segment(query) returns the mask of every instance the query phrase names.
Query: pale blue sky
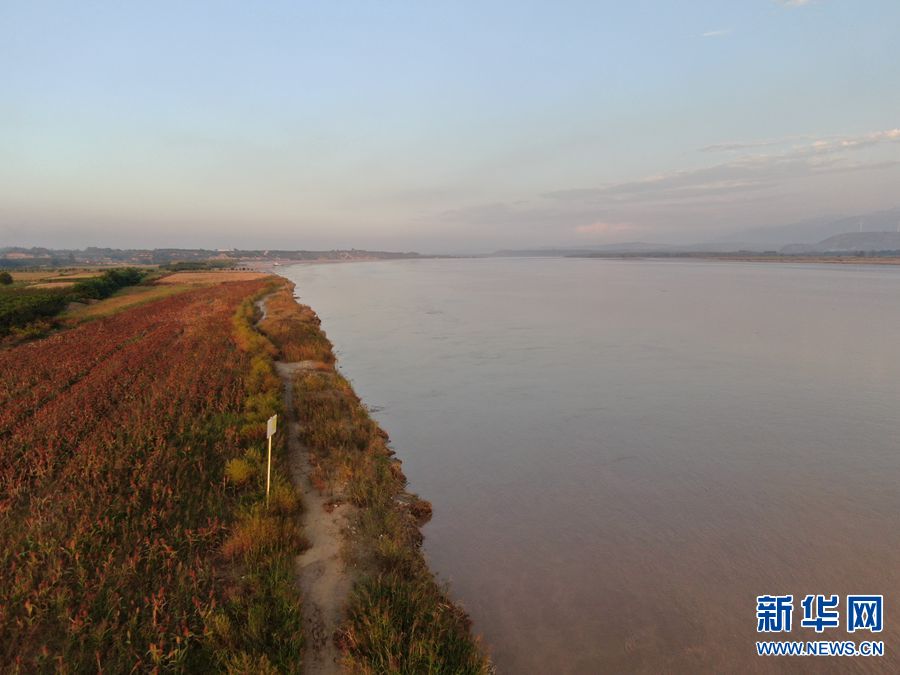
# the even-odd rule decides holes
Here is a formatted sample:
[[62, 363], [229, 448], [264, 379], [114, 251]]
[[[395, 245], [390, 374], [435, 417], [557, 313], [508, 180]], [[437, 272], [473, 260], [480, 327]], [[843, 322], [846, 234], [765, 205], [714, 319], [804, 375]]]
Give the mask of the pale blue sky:
[[708, 239], [746, 227], [900, 206], [900, 4], [894, 0], [623, 2], [53, 2], [0, 0], [0, 244], [313, 248], [357, 246], [432, 251], [637, 240], [680, 241]]

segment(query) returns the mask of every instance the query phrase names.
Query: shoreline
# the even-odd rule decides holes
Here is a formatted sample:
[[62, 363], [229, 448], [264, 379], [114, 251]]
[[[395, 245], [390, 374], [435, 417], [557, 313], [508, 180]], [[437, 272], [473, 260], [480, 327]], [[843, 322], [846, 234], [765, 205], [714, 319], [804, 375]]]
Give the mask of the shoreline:
[[387, 433], [374, 421], [348, 381], [337, 369], [333, 350], [313, 309], [296, 301], [294, 283], [278, 275], [278, 287], [265, 298], [265, 310], [257, 323], [258, 331], [278, 350], [272, 360], [282, 380], [288, 424], [288, 453], [295, 485], [302, 491], [308, 510], [300, 517], [311, 546], [296, 559], [297, 575], [306, 608], [307, 665], [314, 672], [334, 672], [328, 667], [336, 661], [352, 672], [425, 672], [438, 662], [451, 673], [491, 673], [493, 668], [466, 612], [448, 596], [445, 584], [439, 582], [423, 557], [421, 528], [431, 517], [431, 504], [409, 491], [400, 460], [389, 446]]
[[802, 256], [728, 255], [698, 254], [672, 255], [620, 254], [618, 255], [593, 255], [561, 256], [574, 259], [620, 260], [687, 261], [732, 262], [749, 262], [791, 264], [869, 265], [890, 266], [900, 265], [900, 256]]

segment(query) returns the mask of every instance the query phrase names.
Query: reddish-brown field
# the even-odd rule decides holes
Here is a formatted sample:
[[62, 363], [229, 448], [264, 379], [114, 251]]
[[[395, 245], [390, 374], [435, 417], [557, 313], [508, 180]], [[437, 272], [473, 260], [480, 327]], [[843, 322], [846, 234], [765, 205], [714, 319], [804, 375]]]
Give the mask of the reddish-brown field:
[[257, 280], [269, 277], [268, 273], [262, 272], [226, 270], [218, 271], [176, 272], [163, 277], [156, 281], [160, 284], [217, 284], [227, 282]]
[[[285, 282], [269, 277], [197, 287], [152, 300], [0, 352], [0, 672], [161, 672], [296, 673], [304, 668], [304, 639], [331, 639], [304, 627], [295, 560], [306, 544], [301, 524], [301, 498], [287, 476], [285, 432], [274, 436], [270, 500], [266, 499], [265, 421], [273, 414], [303, 422], [302, 437], [313, 452], [319, 481], [358, 507], [351, 544], [358, 578], [336, 644], [353, 672], [426, 672], [489, 673], [489, 669], [463, 611], [454, 606], [425, 565], [418, 526], [430, 515], [430, 505], [405, 492], [405, 479], [381, 431], [369, 417], [347, 382], [333, 371], [334, 355], [312, 309], [298, 306]], [[274, 357], [300, 362], [307, 366], [293, 388], [293, 410], [285, 410]], [[266, 296], [267, 317], [262, 321], [255, 301]]]
[[240, 452], [235, 424], [245, 399], [244, 377], [251, 357], [236, 347], [232, 321], [241, 302], [264, 287], [264, 280], [222, 284], [178, 295], [0, 352], [0, 666], [5, 672], [43, 670], [128, 672], [136, 669], [202, 667], [209, 657], [197, 647], [204, 633], [204, 619], [222, 601], [215, 560], [228, 529], [223, 520], [234, 491], [223, 482], [223, 464]]

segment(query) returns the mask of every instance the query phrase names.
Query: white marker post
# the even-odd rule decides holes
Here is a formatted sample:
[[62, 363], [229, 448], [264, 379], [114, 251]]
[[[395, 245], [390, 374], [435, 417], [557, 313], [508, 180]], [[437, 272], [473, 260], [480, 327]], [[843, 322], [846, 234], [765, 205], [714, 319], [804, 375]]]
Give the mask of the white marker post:
[[272, 448], [272, 438], [276, 432], [277, 422], [277, 415], [274, 415], [267, 420], [268, 459], [267, 470], [266, 501], [267, 509], [269, 504], [269, 497], [271, 478]]

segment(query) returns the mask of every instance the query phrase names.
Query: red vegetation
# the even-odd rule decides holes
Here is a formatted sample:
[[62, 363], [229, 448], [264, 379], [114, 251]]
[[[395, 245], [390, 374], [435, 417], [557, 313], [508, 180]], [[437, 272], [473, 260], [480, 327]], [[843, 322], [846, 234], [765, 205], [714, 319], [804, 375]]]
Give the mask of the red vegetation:
[[222, 479], [225, 462], [240, 452], [233, 419], [241, 413], [244, 397], [243, 378], [249, 367], [249, 356], [235, 347], [231, 320], [242, 300], [263, 287], [264, 281], [248, 281], [203, 288], [120, 313], [44, 339], [0, 352], [0, 670], [26, 672], [38, 669], [96, 670], [99, 664], [113, 673], [161, 668], [203, 668], [203, 653], [195, 648], [204, 630], [204, 615], [218, 602], [214, 557], [226, 532], [218, 516], [232, 495]]

